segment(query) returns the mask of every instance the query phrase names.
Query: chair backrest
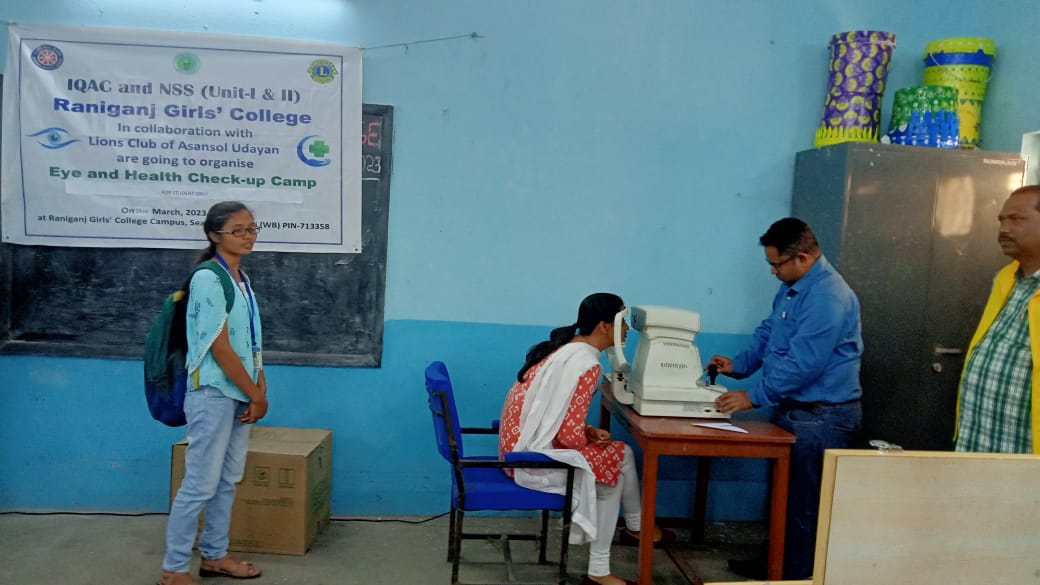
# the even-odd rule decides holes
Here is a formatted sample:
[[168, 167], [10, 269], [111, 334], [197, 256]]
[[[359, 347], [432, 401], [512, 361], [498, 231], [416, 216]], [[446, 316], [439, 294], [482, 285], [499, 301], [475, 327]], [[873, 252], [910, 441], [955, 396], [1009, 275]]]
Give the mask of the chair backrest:
[[432, 415], [438, 450], [444, 459], [452, 464], [463, 457], [463, 450], [460, 425], [451, 382], [446, 366], [443, 362], [435, 361], [426, 367], [425, 376], [429, 407]]

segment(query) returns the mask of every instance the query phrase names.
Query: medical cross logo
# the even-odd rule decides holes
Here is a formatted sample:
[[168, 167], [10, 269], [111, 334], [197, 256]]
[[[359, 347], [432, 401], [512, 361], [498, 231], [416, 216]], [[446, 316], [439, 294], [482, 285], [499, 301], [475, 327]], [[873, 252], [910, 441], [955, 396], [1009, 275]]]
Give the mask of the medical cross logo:
[[325, 142], [321, 140], [317, 140], [310, 145], [308, 149], [310, 153], [320, 158], [324, 158], [325, 155], [329, 153], [331, 149], [328, 146]]
[[330, 164], [332, 160], [325, 157], [331, 152], [331, 148], [319, 135], [307, 135], [297, 144], [297, 154], [299, 159], [305, 164], [312, 167], [322, 167]]

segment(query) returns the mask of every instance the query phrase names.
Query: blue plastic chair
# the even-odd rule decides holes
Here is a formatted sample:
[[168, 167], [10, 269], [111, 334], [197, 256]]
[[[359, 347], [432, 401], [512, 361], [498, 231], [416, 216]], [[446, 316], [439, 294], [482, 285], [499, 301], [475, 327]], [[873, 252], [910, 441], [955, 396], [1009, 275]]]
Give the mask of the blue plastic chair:
[[[448, 370], [444, 363], [436, 360], [425, 369], [426, 388], [429, 395], [429, 403], [439, 453], [452, 466], [452, 484], [448, 555], [448, 560], [452, 562], [451, 585], [458, 585], [461, 539], [488, 539], [488, 533], [463, 533], [464, 512], [485, 510], [506, 511], [541, 511], [541, 532], [509, 532], [500, 535], [509, 583], [514, 581], [509, 539], [539, 541], [539, 563], [545, 564], [549, 511], [562, 512], [562, 532], [558, 584], [563, 585], [566, 580], [567, 552], [571, 523], [571, 505], [573, 494], [574, 468], [537, 453], [516, 452], [507, 454], [504, 462], [493, 456], [464, 456], [462, 434], [498, 434], [497, 421], [489, 428], [461, 428]], [[520, 487], [503, 472], [504, 468], [559, 468], [568, 470], [566, 495], [551, 494]]]

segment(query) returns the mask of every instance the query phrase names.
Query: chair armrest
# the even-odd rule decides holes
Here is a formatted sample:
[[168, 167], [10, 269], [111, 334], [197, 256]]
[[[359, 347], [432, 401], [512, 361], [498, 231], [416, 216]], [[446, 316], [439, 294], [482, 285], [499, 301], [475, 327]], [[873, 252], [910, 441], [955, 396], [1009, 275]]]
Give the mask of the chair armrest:
[[555, 461], [555, 460], [542, 453], [530, 452], [508, 452], [504, 454], [505, 461], [510, 462], [546, 462]]
[[479, 468], [549, 468], [566, 469], [572, 467], [567, 464], [553, 459], [541, 453], [525, 452], [513, 452], [505, 454], [506, 460], [490, 459], [461, 459], [460, 463], [462, 467]]

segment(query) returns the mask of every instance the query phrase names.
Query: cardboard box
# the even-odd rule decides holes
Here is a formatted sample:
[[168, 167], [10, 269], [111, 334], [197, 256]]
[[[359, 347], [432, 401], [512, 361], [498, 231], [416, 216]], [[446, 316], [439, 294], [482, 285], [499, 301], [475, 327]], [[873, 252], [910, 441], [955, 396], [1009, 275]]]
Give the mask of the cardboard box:
[[[231, 520], [229, 549], [236, 551], [302, 555], [306, 552], [318, 534], [326, 528], [330, 519], [332, 436], [331, 430], [254, 426], [251, 430], [250, 444], [242, 481], [238, 484]], [[171, 474], [171, 502], [184, 477], [184, 460], [187, 441], [183, 440], [172, 445]]]

